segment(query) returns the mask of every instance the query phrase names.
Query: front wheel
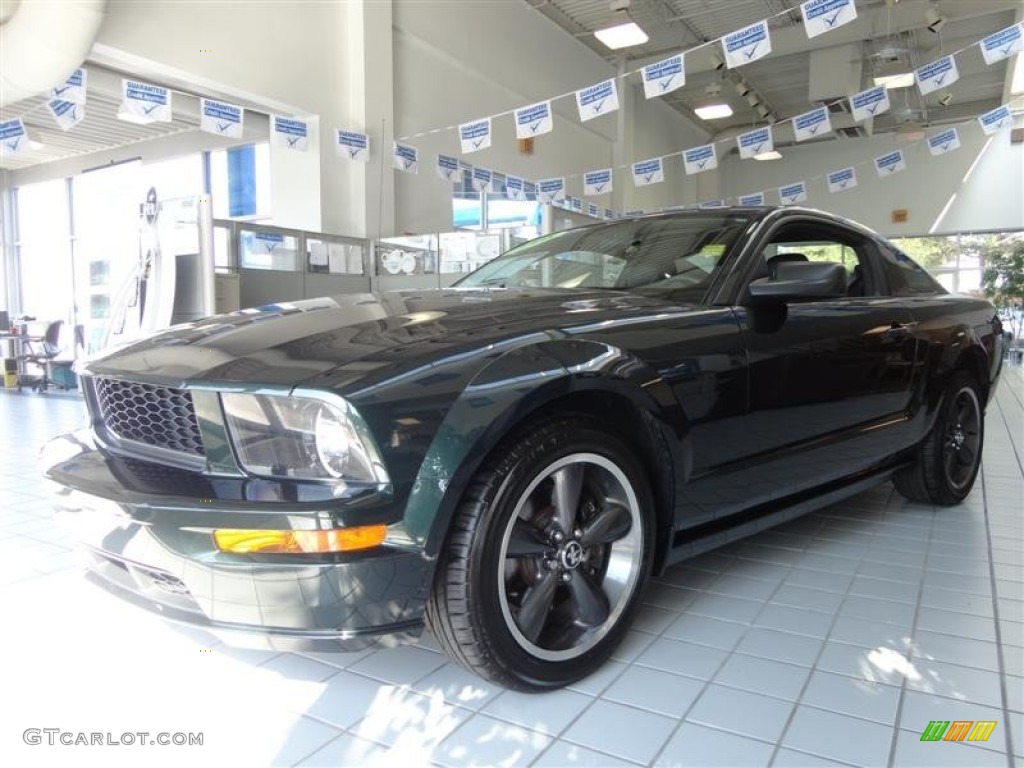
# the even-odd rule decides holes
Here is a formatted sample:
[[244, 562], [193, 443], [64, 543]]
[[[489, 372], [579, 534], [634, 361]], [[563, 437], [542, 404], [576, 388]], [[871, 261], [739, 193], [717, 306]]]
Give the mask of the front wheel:
[[914, 463], [898, 472], [893, 479], [897, 490], [910, 500], [946, 506], [959, 504], [971, 491], [980, 466], [984, 440], [984, 417], [978, 385], [973, 377], [965, 371], [959, 371], [952, 376], [945, 392], [935, 424], [920, 446]]
[[653, 504], [644, 472], [625, 443], [586, 417], [566, 417], [520, 433], [504, 443], [478, 473], [459, 508], [439, 564], [434, 590], [428, 605], [428, 621], [439, 642], [452, 657], [481, 676], [511, 688], [536, 692], [563, 686], [590, 674], [606, 660], [626, 631], [637, 602], [637, 596], [650, 571]]

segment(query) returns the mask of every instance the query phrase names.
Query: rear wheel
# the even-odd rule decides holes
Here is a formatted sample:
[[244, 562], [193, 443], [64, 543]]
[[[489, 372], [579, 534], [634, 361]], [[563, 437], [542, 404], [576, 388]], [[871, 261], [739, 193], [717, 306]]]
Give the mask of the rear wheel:
[[536, 692], [565, 685], [591, 673], [605, 661], [625, 633], [650, 568], [652, 502], [644, 472], [623, 440], [599, 429], [595, 421], [586, 417], [563, 418], [519, 433], [501, 446], [478, 473], [458, 511], [441, 559], [427, 617], [438, 641], [452, 657], [481, 676], [511, 688]]
[[962, 501], [971, 491], [980, 466], [984, 440], [984, 419], [979, 388], [974, 378], [966, 371], [959, 371], [952, 376], [946, 390], [940, 412], [932, 429], [919, 448], [915, 463], [899, 472], [893, 477], [897, 490], [910, 500], [943, 505], [954, 505]]

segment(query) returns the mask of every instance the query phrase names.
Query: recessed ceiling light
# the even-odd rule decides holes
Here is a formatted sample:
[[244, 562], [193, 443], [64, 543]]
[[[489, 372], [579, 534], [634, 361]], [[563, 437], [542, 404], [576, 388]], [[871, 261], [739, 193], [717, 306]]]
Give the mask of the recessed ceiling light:
[[769, 161], [781, 159], [782, 157], [781, 153], [775, 150], [770, 150], [770, 151], [759, 153], [761, 154], [754, 155], [753, 159], [757, 161]]
[[905, 88], [913, 86], [915, 82], [915, 76], [914, 72], [904, 72], [887, 75], [875, 76], [873, 79], [875, 86], [884, 86], [888, 89], [892, 89]]
[[607, 47], [613, 50], [617, 50], [646, 43], [649, 39], [648, 35], [633, 21], [629, 21], [594, 31], [595, 37]]
[[36, 140], [29, 140], [29, 149], [37, 151], [43, 149], [45, 145], [41, 142]]
[[695, 108], [695, 112], [698, 117], [704, 120], [711, 120], [727, 118], [733, 115], [733, 111], [730, 105], [721, 102], [717, 103], [706, 104]]

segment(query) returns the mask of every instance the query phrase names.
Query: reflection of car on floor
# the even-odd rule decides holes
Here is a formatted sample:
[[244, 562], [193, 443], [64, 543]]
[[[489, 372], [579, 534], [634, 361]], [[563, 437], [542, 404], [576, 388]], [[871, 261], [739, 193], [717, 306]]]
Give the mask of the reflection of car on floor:
[[891, 479], [907, 498], [937, 505], [955, 505], [971, 491], [983, 447], [983, 413], [1002, 364], [1002, 330], [994, 309], [983, 300], [948, 294], [904, 254], [865, 228], [814, 210], [745, 208], [689, 212], [610, 222], [538, 238], [497, 258], [447, 291], [347, 296], [261, 307], [178, 327], [88, 363], [82, 379], [92, 421], [89, 429], [53, 440], [43, 457], [60, 506], [91, 556], [92, 578], [140, 605], [235, 638], [258, 638], [279, 647], [345, 648], [415, 637], [428, 622], [441, 646], [469, 669], [506, 686], [536, 691], [564, 685], [599, 668], [625, 634], [647, 576], [669, 565]]

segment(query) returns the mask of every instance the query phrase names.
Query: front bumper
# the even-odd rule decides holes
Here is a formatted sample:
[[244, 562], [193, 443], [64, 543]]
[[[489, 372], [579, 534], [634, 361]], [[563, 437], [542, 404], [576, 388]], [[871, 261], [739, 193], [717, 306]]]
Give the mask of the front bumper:
[[[145, 487], [167, 489], [152, 478], [164, 469], [109, 455], [95, 447], [86, 432], [57, 438], [43, 453], [44, 471], [53, 490], [58, 519], [68, 526], [88, 556], [90, 579], [120, 597], [172, 620], [205, 629], [231, 645], [296, 650], [356, 650], [374, 644], [393, 644], [414, 639], [422, 630], [428, 564], [420, 551], [388, 541], [374, 550], [346, 555], [234, 555], [218, 551], [209, 532], [215, 528], [312, 527], [326, 515], [338, 520], [338, 504], [263, 502], [189, 496], [189, 481], [172, 484], [184, 493], [144, 493]], [[371, 518], [382, 514], [373, 499], [359, 499], [360, 512]]]

